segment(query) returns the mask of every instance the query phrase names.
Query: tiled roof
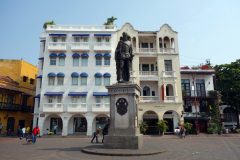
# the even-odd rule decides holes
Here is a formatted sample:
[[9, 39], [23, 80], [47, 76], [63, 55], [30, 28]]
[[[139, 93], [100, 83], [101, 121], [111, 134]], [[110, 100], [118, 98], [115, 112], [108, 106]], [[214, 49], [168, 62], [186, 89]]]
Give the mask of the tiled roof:
[[20, 90], [15, 87], [3, 84], [0, 84], [0, 88], [3, 89], [14, 91], [24, 93], [24, 92]]
[[8, 76], [4, 76], [0, 75], [0, 80], [3, 81], [10, 83], [19, 85], [19, 83], [13, 80], [9, 77]]

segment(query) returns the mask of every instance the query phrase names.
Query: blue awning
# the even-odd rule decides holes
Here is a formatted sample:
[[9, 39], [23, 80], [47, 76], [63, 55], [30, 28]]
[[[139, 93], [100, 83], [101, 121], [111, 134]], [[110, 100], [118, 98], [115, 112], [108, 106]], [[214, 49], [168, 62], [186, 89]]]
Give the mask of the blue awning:
[[104, 57], [110, 57], [112, 56], [108, 53], [104, 54]]
[[61, 96], [65, 93], [63, 92], [47, 92], [43, 95], [46, 96]]
[[68, 96], [86, 96], [88, 93], [89, 92], [69, 92]]
[[89, 36], [89, 34], [72, 34], [72, 36]]
[[42, 40], [39, 42], [45, 42], [47, 40]]
[[65, 57], [67, 56], [63, 53], [61, 53], [57, 56], [60, 57]]
[[111, 36], [111, 34], [94, 34], [94, 36]]
[[57, 57], [57, 54], [53, 53], [52, 53], [48, 56], [51, 57]]
[[102, 57], [102, 54], [98, 53], [94, 56], [97, 57]]
[[34, 97], [35, 98], [40, 98], [40, 94], [39, 94]]
[[109, 92], [93, 92], [93, 96], [109, 96], [108, 93]]
[[111, 77], [111, 74], [110, 73], [106, 73], [102, 76], [107, 77]]
[[79, 75], [82, 76], [87, 76], [89, 75], [85, 72], [83, 72]]
[[44, 57], [40, 57], [42, 58], [38, 58], [38, 60], [44, 60]]
[[80, 56], [84, 57], [88, 57], [90, 56], [86, 53], [84, 53]]
[[56, 74], [52, 72], [51, 72], [47, 75], [50, 76], [56, 76]]
[[62, 77], [66, 76], [65, 75], [64, 73], [59, 72], [57, 75], [57, 76]]
[[74, 57], [79, 57], [81, 56], [77, 53], [75, 53], [71, 56]]
[[40, 75], [36, 78], [42, 78], [42, 75]]
[[67, 34], [49, 34], [49, 36], [67, 36]]
[[74, 72], [70, 75], [73, 76], [78, 76], [80, 75], [76, 72]]
[[97, 73], [93, 76], [102, 76], [102, 74], [98, 72], [99, 73]]

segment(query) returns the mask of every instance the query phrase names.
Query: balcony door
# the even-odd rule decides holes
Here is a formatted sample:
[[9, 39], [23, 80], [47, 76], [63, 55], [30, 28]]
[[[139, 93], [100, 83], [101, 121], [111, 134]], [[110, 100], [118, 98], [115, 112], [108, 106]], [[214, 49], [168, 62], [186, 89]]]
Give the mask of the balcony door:
[[205, 84], [204, 80], [196, 80], [196, 86], [197, 96], [206, 96], [205, 88]]
[[142, 64], [142, 71], [149, 71], [149, 64]]
[[181, 85], [183, 90], [187, 91], [186, 97], [187, 96], [191, 96], [190, 87], [190, 80], [188, 79], [182, 79], [181, 81]]
[[147, 86], [146, 85], [143, 89], [143, 96], [150, 96], [150, 88]]

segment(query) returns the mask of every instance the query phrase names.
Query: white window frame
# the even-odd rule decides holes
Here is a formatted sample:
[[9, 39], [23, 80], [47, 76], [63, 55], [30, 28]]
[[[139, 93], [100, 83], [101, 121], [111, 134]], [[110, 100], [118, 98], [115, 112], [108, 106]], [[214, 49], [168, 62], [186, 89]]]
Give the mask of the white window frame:
[[106, 43], [110, 43], [110, 38], [109, 37], [105, 37], [105, 39]]
[[[88, 57], [82, 57], [81, 67], [82, 66], [88, 66]], [[83, 65], [83, 59], [86, 59], [87, 65]]]
[[[72, 85], [76, 86], [77, 85], [78, 85], [78, 78], [77, 76], [73, 76], [72, 79]], [[77, 84], [74, 84], [73, 83], [73, 79], [76, 78], [77, 78]]]
[[102, 42], [102, 38], [101, 37], [97, 37], [97, 42], [100, 43]]
[[[53, 97], [51, 96], [49, 96], [48, 101], [48, 103], [53, 103]], [[40, 99], [40, 98], [39, 97], [39, 99]]]
[[[57, 65], [61, 66], [65, 66], [65, 57], [59, 57], [59, 64]], [[63, 60], [64, 64], [60, 64], [60, 60]]]
[[[102, 57], [96, 57], [96, 61], [95, 65], [98, 66], [102, 66]], [[99, 62], [100, 62], [100, 63], [99, 64]]]
[[[73, 57], [73, 66], [79, 66], [79, 57]], [[78, 65], [74, 65], [74, 59], [77, 59], [78, 61]]]
[[[55, 57], [50, 57], [50, 65], [52, 66], [56, 66], [57, 62], [57, 58]], [[52, 60], [54, 60], [55, 58], [55, 64], [52, 64]]]
[[80, 37], [75, 37], [75, 42], [80, 42]]
[[83, 37], [83, 42], [88, 42], [88, 37]]
[[[87, 77], [86, 76], [82, 76], [81, 79], [81, 85], [87, 85]], [[82, 78], [86, 78], [86, 84], [82, 84]]]
[[57, 103], [62, 103], [62, 96], [57, 96]]
[[72, 96], [72, 103], [77, 103], [77, 96]]
[[[64, 83], [64, 77], [60, 76], [56, 78], [58, 79], [57, 84], [58, 85], [63, 85]], [[62, 84], [59, 84], [59, 78], [62, 78]]]
[[[111, 62], [111, 59], [107, 57], [104, 57], [104, 66], [110, 66]], [[109, 60], [109, 65], [106, 65], [106, 59]]]
[[66, 37], [61, 37], [62, 42], [66, 42]]
[[[104, 85], [111, 85], [110, 84], [110, 77], [108, 77], [104, 77]], [[105, 79], [107, 79], [108, 78], [109, 82], [108, 84], [105, 83]]]
[[[101, 81], [102, 83], [102, 77], [98, 76], [96, 76], [95, 79], [95, 85], [97, 86], [101, 86], [102, 85]], [[96, 84], [97, 80], [98, 77], [100, 80], [100, 84]]]
[[[54, 86], [55, 82], [55, 77], [53, 76], [49, 76], [48, 79], [48, 85], [53, 86]], [[53, 84], [50, 84], [50, 79], [53, 79]]]

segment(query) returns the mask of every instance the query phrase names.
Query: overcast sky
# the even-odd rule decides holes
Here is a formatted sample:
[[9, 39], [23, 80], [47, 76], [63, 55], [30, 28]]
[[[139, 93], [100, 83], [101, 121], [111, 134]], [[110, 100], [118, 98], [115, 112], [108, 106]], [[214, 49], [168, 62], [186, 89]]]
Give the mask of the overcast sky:
[[158, 31], [162, 25], [166, 23], [170, 25], [172, 29], [178, 32], [180, 62], [181, 66], [189, 65], [187, 66], [197, 65], [201, 63], [205, 63], [205, 59], [210, 59], [211, 63], [218, 64], [230, 63], [240, 58], [240, 49], [239, 45], [240, 31], [240, 0], [201, 0], [197, 1], [187, 0], [182, 1], [177, 0], [162, 1], [158, 0], [67, 0], [0, 0], [0, 59], [22, 59], [34, 65], [38, 64], [40, 42], [39, 37], [44, 30], [42, 27], [44, 22], [54, 20], [55, 24], [72, 25], [102, 25], [111, 16], [118, 18], [115, 22], [119, 30], [126, 22], [130, 22], [136, 30], [143, 31]]

